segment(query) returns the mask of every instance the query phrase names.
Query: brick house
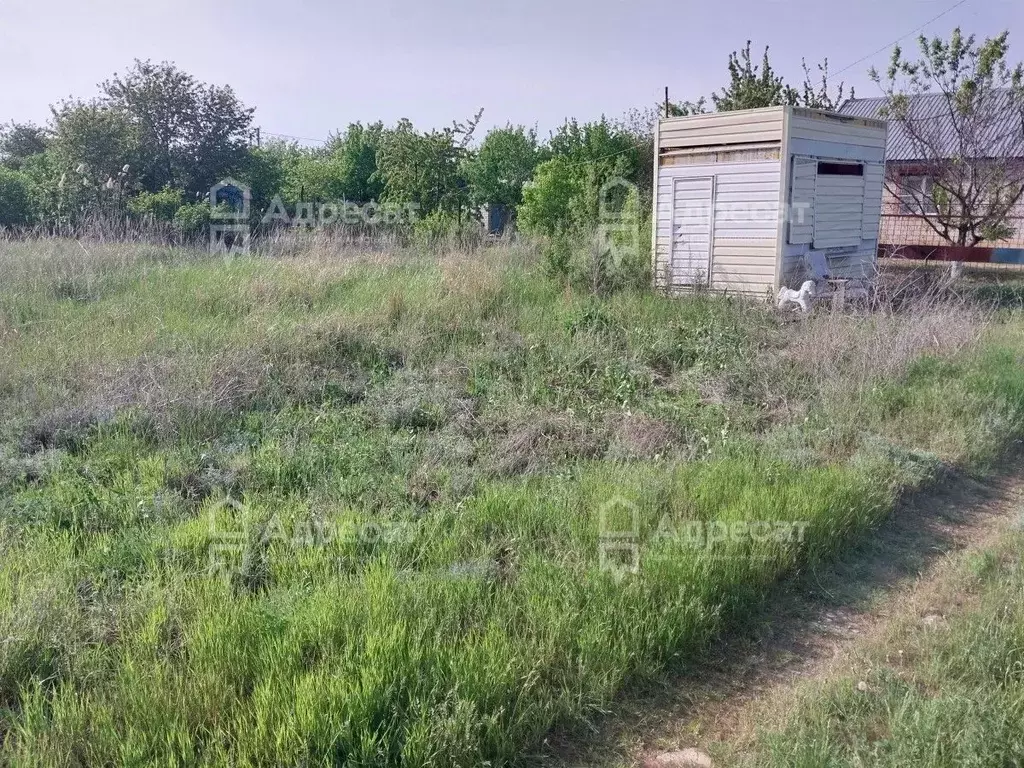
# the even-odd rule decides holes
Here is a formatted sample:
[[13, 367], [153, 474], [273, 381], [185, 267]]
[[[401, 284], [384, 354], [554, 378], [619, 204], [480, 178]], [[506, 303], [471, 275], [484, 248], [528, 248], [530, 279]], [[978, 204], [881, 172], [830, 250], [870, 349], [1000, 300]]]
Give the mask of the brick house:
[[[932, 181], [925, 158], [921, 156], [921, 140], [914, 140], [899, 122], [890, 121], [886, 158], [886, 180], [879, 237], [880, 254], [907, 258], [983, 262], [1024, 265], [1024, 201], [1019, 203], [1007, 222], [1015, 232], [1009, 239], [983, 242], [972, 248], [954, 248], [921, 219], [920, 212], [929, 206]], [[991, 132], [999, 140], [992, 142], [992, 157], [1016, 159], [1024, 164], [1024, 114], [1007, 91], [995, 93], [996, 105]], [[930, 146], [948, 144], [952, 147], [957, 139], [944, 94], [921, 94], [911, 98], [910, 118], [929, 125], [929, 137], [935, 136]], [[849, 99], [840, 108], [840, 113], [858, 117], [881, 117], [887, 100], [883, 98]]]

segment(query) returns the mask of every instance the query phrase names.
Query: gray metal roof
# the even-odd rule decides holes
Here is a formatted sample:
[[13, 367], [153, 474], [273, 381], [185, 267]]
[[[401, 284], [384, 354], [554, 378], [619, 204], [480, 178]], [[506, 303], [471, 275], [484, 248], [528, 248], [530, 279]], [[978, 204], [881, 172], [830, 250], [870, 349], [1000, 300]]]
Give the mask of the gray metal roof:
[[[1024, 109], [1009, 90], [993, 91], [986, 109], [993, 117], [984, 124], [983, 135], [969, 144], [979, 150], [973, 154], [985, 157], [1024, 157]], [[931, 146], [937, 147], [948, 156], [962, 154], [958, 149], [959, 141], [945, 96], [941, 94], [919, 94], [911, 98], [909, 118], [921, 126], [914, 131]], [[890, 120], [886, 155], [888, 160], [897, 161], [923, 160], [920, 141], [911, 136], [902, 122]], [[884, 119], [881, 113], [887, 102], [886, 98], [849, 99], [840, 107], [839, 112], [849, 116]]]

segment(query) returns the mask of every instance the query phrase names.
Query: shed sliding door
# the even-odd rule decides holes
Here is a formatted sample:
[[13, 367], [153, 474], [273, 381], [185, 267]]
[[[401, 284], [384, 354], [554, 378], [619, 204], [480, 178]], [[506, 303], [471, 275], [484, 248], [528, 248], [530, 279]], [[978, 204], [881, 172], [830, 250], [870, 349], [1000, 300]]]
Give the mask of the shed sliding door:
[[816, 175], [813, 228], [813, 248], [818, 249], [859, 246], [862, 238], [864, 203], [864, 170], [862, 164], [846, 163], [819, 162]]
[[713, 211], [714, 179], [710, 177], [676, 178], [673, 186], [672, 209], [672, 241], [671, 256], [672, 284], [678, 286], [708, 285], [710, 281], [711, 267], [711, 235], [713, 227]]

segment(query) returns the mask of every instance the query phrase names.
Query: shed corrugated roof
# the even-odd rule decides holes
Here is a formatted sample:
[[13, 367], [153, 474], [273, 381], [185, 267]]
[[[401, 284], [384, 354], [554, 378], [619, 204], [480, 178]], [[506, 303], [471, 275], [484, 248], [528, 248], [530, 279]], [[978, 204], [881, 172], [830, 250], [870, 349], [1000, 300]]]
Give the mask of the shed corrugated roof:
[[[992, 93], [988, 109], [992, 115], [990, 123], [985, 126], [985, 134], [975, 142], [982, 157], [1024, 157], [1024, 109], [1009, 90], [999, 90]], [[958, 154], [958, 139], [945, 96], [941, 94], [921, 94], [911, 97], [909, 119], [922, 122], [922, 133], [932, 145], [944, 150], [949, 156]], [[920, 144], [908, 134], [906, 127], [898, 121], [889, 120], [889, 132], [887, 146], [887, 159], [894, 161], [910, 161], [928, 159], [921, 157]], [[887, 98], [849, 99], [840, 107], [839, 113], [851, 116], [884, 119], [882, 115]]]

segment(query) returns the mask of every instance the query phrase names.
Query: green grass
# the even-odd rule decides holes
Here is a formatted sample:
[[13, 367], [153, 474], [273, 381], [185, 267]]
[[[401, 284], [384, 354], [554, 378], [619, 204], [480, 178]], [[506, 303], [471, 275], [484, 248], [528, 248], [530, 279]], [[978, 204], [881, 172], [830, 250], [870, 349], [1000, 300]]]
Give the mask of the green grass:
[[[890, 631], [884, 642], [870, 651], [863, 679], [843, 678], [804, 695], [785, 726], [762, 734], [750, 764], [761, 766], [1019, 766], [1024, 760], [1024, 614], [1020, 597], [1024, 591], [1024, 537], [1018, 529], [1005, 534], [995, 546], [958, 557], [947, 591], [960, 607], [949, 604], [935, 607], [948, 610], [951, 617], [929, 627], [916, 615], [905, 618]], [[739, 756], [731, 764], [742, 764]]]
[[[20, 765], [333, 765], [473, 766], [521, 762], [555, 726], [578, 725], [604, 710], [625, 685], [695, 661], [722, 632], [735, 631], [778, 580], [835, 553], [884, 518], [899, 493], [928, 480], [942, 462], [982, 467], [1019, 434], [1024, 412], [1023, 327], [1015, 315], [981, 317], [969, 307], [930, 307], [918, 314], [781, 320], [762, 308], [714, 297], [672, 299], [630, 290], [599, 298], [552, 281], [527, 249], [437, 256], [325, 254], [223, 262], [181, 252], [49, 242], [1, 245], [0, 263], [11, 277], [0, 290], [0, 504], [0, 761]], [[805, 525], [803, 538], [757, 540], [743, 534], [702, 547], [678, 533], [697, 523]], [[628, 540], [602, 538], [601, 518], [636, 529]], [[625, 565], [635, 543], [639, 568], [602, 568], [602, 542], [607, 561]]]

